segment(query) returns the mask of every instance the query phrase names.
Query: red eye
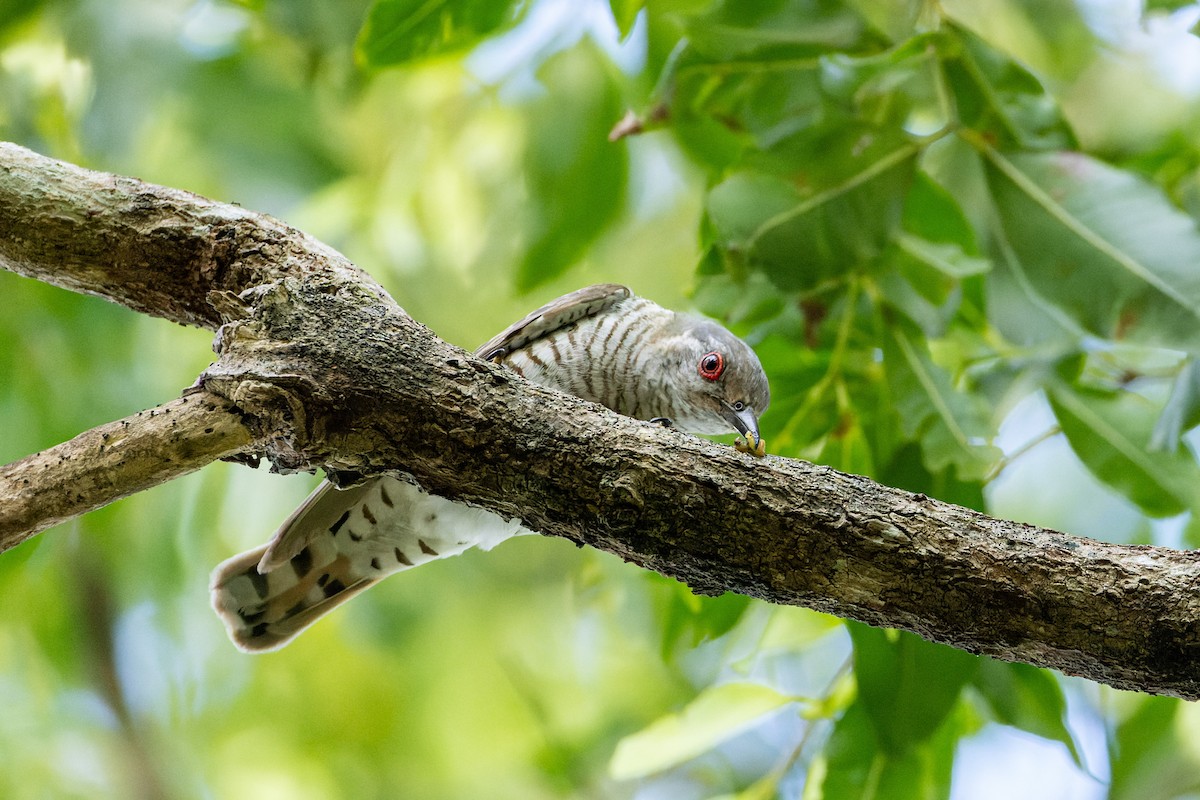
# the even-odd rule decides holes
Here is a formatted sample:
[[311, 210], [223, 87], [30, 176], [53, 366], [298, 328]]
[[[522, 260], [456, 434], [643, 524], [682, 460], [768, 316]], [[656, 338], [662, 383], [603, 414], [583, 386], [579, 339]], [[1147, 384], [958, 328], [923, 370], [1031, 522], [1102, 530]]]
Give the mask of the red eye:
[[699, 362], [698, 369], [699, 373], [703, 378], [714, 381], [720, 378], [724, 370], [725, 364], [722, 356], [718, 351], [713, 351], [702, 356]]

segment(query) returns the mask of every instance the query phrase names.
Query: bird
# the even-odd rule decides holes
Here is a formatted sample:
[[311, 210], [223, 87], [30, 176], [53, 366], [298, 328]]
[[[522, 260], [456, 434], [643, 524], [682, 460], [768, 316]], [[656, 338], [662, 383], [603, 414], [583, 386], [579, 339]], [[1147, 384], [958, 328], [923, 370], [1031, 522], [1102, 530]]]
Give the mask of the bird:
[[[751, 346], [711, 319], [669, 310], [617, 284], [598, 284], [566, 294], [533, 311], [474, 351], [476, 356], [509, 369], [533, 383], [561, 390], [628, 416], [706, 435], [738, 432], [737, 449], [754, 457], [766, 454], [757, 419], [770, 405], [768, 379]], [[485, 550], [526, 531], [518, 521], [428, 493], [414, 483], [382, 475], [341, 491], [326, 480], [285, 520], [268, 543], [226, 560], [213, 571], [210, 583], [211, 602], [236, 647], [248, 652], [277, 650], [326, 613], [392, 574], [475, 547]]]

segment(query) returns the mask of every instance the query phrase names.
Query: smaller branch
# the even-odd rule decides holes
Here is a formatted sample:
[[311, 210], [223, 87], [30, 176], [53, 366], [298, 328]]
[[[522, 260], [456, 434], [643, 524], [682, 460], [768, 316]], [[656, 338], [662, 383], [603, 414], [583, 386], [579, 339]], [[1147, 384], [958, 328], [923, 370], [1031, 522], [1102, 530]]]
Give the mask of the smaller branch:
[[0, 554], [49, 527], [132, 494], [196, 470], [213, 461], [246, 451], [256, 440], [231, 402], [207, 392], [197, 392], [135, 415], [94, 428], [62, 444], [0, 468]]

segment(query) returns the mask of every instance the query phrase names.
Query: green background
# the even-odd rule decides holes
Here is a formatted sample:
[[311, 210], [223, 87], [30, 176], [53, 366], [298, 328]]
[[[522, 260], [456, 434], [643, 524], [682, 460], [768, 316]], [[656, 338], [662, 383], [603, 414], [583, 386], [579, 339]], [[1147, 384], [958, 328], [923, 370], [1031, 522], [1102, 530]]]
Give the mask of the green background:
[[[993, 513], [1106, 540], [1195, 547], [1198, 470], [1190, 432], [1199, 421], [1200, 265], [1200, 50], [1185, 3], [1153, 2], [1141, 17], [1121, 3], [1026, 0], [687, 0], [587, 2], [224, 0], [0, 0], [0, 137], [94, 169], [135, 176], [270, 213], [336, 247], [381, 281], [406, 310], [447, 340], [470, 349], [546, 299], [594, 281], [619, 281], [668, 306], [705, 310], [754, 343], [772, 380], [773, 406], [762, 422], [768, 448]], [[916, 638], [736, 597], [698, 598], [676, 583], [560, 540], [531, 536], [415, 570], [360, 597], [279, 653], [251, 658], [233, 650], [207, 603], [207, 573], [224, 558], [262, 542], [319, 479], [220, 464], [59, 527], [0, 558], [0, 796], [18, 798], [823, 798], [1168, 798], [1200, 796], [1197, 707], [966, 655]], [[0, 271], [0, 463], [177, 396], [211, 360], [210, 336]], [[631, 108], [647, 131], [612, 143], [607, 134]]]

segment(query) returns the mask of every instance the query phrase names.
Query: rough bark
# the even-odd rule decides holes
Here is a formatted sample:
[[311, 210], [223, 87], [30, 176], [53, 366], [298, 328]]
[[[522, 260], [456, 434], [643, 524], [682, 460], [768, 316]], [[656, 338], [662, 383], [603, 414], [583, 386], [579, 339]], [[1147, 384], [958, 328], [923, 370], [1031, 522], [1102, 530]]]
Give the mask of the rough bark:
[[99, 296], [146, 314], [214, 330], [223, 322], [219, 308], [208, 301], [212, 292], [240, 292], [286, 274], [302, 279], [315, 271], [332, 273], [386, 296], [374, 281], [334, 250], [270, 217], [182, 191], [149, 184], [135, 179], [96, 172], [44, 157], [15, 145], [0, 143], [0, 265], [9, 270], [78, 292]]
[[[191, 197], [209, 220], [189, 222], [188, 241], [211, 241], [233, 216], [245, 230], [221, 257], [220, 277], [198, 282], [191, 274], [212, 264], [211, 248], [187, 246], [161, 256], [196, 260], [157, 266], [192, 287], [173, 294], [167, 279], [148, 301], [122, 260], [96, 255], [90, 232], [124, 227], [113, 221], [50, 226], [37, 247], [11, 235], [57, 217], [86, 221], [97, 191], [108, 197], [103, 214], [124, 214], [120, 193], [169, 199], [173, 214], [188, 214], [189, 195], [84, 173], [13, 148], [0, 147], [0, 264], [175, 319], [209, 325], [228, 319], [218, 338], [219, 361], [202, 377], [203, 388], [234, 403], [264, 454], [281, 470], [329, 468], [336, 479], [384, 471], [409, 473], [431, 491], [517, 517], [534, 530], [587, 543], [688, 583], [699, 593], [733, 591], [778, 603], [798, 604], [877, 625], [904, 628], [969, 651], [1048, 666], [1123, 688], [1200, 698], [1200, 600], [1191, 589], [1200, 575], [1200, 554], [1156, 547], [1111, 545], [988, 516], [800, 461], [771, 457], [759, 460], [720, 445], [622, 417], [574, 398], [541, 389], [437, 339], [334, 253], [272, 220], [263, 220], [279, 260], [263, 255], [251, 215]], [[57, 179], [55, 206], [10, 202]], [[177, 228], [152, 225], [128, 234], [131, 249]], [[31, 186], [8, 164], [41, 176]], [[222, 311], [205, 310], [210, 295]], [[11, 513], [0, 498], [0, 518]]]
[[12, 547], [40, 531], [123, 497], [191, 472], [217, 459], [238, 455], [255, 441], [242, 416], [226, 399], [202, 391], [91, 430], [50, 449], [0, 467], [0, 553]]

